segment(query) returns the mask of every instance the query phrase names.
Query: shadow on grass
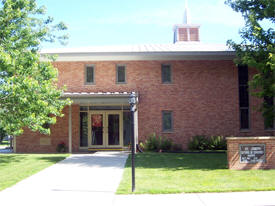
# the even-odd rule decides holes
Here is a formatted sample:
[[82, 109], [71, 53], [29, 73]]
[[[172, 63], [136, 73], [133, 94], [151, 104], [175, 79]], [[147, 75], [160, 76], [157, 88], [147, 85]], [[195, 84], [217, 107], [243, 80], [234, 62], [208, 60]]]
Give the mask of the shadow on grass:
[[24, 160], [25, 158], [26, 160], [26, 155], [20, 155], [10, 154], [6, 154], [2, 153], [4, 154], [0, 154], [0, 165], [6, 164], [14, 162], [20, 162]]
[[42, 160], [46, 162], [48, 162], [55, 163], [65, 159], [66, 158], [63, 154], [63, 156], [51, 156], [39, 157], [35, 158], [38, 160]]
[[[163, 153], [140, 153], [136, 155], [136, 165], [135, 163], [136, 168], [158, 168], [166, 170], [184, 170], [182, 169], [188, 170], [188, 169], [192, 170], [197, 169], [204, 170], [208, 170], [227, 169], [227, 158], [225, 153], [217, 154], [187, 154], [181, 153], [183, 154]], [[131, 156], [129, 156], [126, 167], [131, 167]]]
[[62, 155], [42, 155], [42, 156], [39, 154], [0, 154], [0, 166], [3, 165], [10, 164], [8, 163], [13, 163], [17, 162], [18, 163], [23, 162], [27, 159], [34, 159], [38, 161], [50, 162], [55, 163], [62, 160], [66, 158], [66, 156]]

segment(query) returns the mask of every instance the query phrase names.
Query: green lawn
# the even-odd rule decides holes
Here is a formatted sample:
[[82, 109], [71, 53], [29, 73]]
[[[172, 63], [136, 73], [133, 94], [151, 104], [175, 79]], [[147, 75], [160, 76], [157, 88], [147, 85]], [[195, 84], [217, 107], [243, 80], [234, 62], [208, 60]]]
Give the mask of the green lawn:
[[6, 146], [6, 147], [10, 146], [10, 142], [9, 141], [5, 141], [3, 140], [0, 144], [0, 146]]
[[[164, 153], [144, 153], [136, 155], [136, 194], [155, 194], [191, 192], [218, 192], [241, 191], [252, 191], [275, 190], [275, 170], [253, 170], [237, 171], [227, 169], [227, 163], [226, 154], [186, 154]], [[116, 194], [131, 194], [131, 159], [130, 155], [127, 161], [122, 180]]]
[[15, 184], [20, 181], [57, 162], [66, 158], [70, 154], [0, 154], [0, 191]]

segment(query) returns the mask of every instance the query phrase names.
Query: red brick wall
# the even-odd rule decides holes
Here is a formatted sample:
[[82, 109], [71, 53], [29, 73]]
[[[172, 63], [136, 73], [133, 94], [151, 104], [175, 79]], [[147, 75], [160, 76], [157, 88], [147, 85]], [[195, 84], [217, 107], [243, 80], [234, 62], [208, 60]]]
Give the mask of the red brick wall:
[[[16, 152], [19, 153], [55, 153], [57, 145], [63, 141], [66, 144], [67, 148], [69, 144], [68, 139], [68, 116], [69, 112], [68, 107], [65, 107], [63, 111], [64, 116], [61, 118], [57, 118], [57, 121], [55, 125], [51, 125], [51, 135], [44, 135], [37, 132], [33, 132], [28, 129], [25, 129], [23, 135], [16, 137]], [[73, 142], [72, 147], [74, 152], [78, 151], [79, 145], [79, 105], [72, 105], [72, 136]], [[40, 145], [40, 138], [50, 138], [50, 145]]]
[[[238, 169], [236, 170], [244, 169], [242, 170], [249, 169], [275, 169], [275, 141], [274, 136], [272, 139], [272, 137], [268, 139], [264, 139], [258, 138], [260, 139], [254, 138], [256, 139], [252, 138], [251, 139], [247, 138], [239, 137], [241, 138], [231, 138], [227, 139], [227, 151], [228, 165], [229, 169]], [[246, 164], [248, 163], [240, 163], [239, 146], [239, 144], [265, 144], [266, 158], [266, 162], [264, 163]]]
[[[259, 112], [251, 109], [260, 102], [254, 98], [250, 98], [250, 112], [251, 128], [249, 132], [240, 132], [239, 119], [238, 86], [238, 73], [237, 69], [232, 61], [220, 60], [213, 61], [200, 60], [192, 61], [115, 61], [83, 62], [55, 62], [54, 65], [59, 69], [59, 85], [67, 85], [67, 92], [94, 92], [137, 91], [139, 95], [138, 115], [139, 139], [144, 140], [148, 134], [153, 132], [171, 138], [177, 143], [182, 144], [185, 150], [187, 147], [187, 143], [192, 136], [201, 134], [208, 135], [241, 136], [273, 135], [273, 132], [265, 132], [262, 118]], [[55, 143], [68, 137], [68, 128], [67, 109], [64, 109], [65, 117], [52, 127], [52, 137]], [[44, 151], [42, 147], [37, 147], [36, 139], [39, 135], [32, 135], [27, 131], [24, 133], [26, 144], [18, 146], [22, 143], [21, 136], [17, 142], [18, 151]], [[173, 133], [162, 133], [162, 110], [169, 110], [173, 111], [174, 129]], [[79, 107], [73, 106], [73, 151], [77, 151], [79, 143]], [[84, 69], [86, 64], [95, 64], [95, 85], [84, 85]], [[161, 84], [161, 64], [172, 64], [172, 84]], [[116, 84], [116, 64], [126, 64], [126, 70], [127, 84]], [[55, 145], [49, 149], [44, 149], [51, 152], [55, 150]], [[29, 142], [32, 146], [27, 146]]]

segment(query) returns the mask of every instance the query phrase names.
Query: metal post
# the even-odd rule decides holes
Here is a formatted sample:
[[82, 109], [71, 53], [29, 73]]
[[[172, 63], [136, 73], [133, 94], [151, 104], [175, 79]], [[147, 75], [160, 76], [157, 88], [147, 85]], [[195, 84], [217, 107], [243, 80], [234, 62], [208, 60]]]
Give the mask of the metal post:
[[132, 119], [131, 130], [132, 131], [131, 146], [132, 163], [132, 192], [136, 191], [135, 190], [135, 142], [134, 125], [134, 105], [131, 105], [131, 114], [132, 118], [130, 119]]
[[135, 190], [135, 124], [134, 120], [135, 120], [134, 116], [136, 101], [137, 101], [136, 97], [137, 98], [134, 92], [132, 92], [130, 96], [129, 101], [131, 113], [131, 144], [131, 148], [132, 166], [132, 192], [136, 191]]

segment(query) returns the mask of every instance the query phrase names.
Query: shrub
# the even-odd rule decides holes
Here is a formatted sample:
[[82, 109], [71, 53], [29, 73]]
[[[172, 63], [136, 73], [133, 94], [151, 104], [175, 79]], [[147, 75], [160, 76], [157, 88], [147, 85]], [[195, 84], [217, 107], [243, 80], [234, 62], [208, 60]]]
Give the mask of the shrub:
[[159, 148], [159, 141], [156, 135], [156, 133], [152, 133], [152, 135], [151, 133], [145, 142], [145, 143], [144, 147], [146, 151], [157, 151]]
[[151, 133], [145, 142], [144, 145], [144, 149], [147, 151], [155, 151], [164, 150], [168, 151], [172, 149], [172, 144], [173, 146], [172, 140], [161, 136], [157, 137], [156, 133]]
[[210, 149], [217, 150], [226, 150], [227, 148], [226, 139], [222, 136], [211, 136], [209, 140], [210, 144], [208, 145], [210, 145]]
[[188, 148], [191, 150], [201, 150], [199, 151], [206, 150], [226, 150], [226, 139], [222, 136], [214, 136], [208, 137], [204, 135], [199, 135], [192, 137], [188, 144]]
[[175, 152], [181, 152], [182, 150], [182, 145], [176, 144], [172, 144], [172, 146], [171, 150]]
[[162, 138], [160, 138], [160, 148], [159, 149], [168, 151], [172, 149], [172, 140], [170, 139], [168, 139], [164, 137]]
[[57, 149], [57, 152], [61, 153], [62, 152], [66, 152], [66, 148], [67, 150], [65, 142], [61, 141], [63, 142], [60, 142], [57, 146], [56, 151]]
[[207, 137], [203, 135], [197, 135], [192, 137], [188, 144], [188, 148], [191, 150], [207, 150], [209, 146], [209, 141]]

